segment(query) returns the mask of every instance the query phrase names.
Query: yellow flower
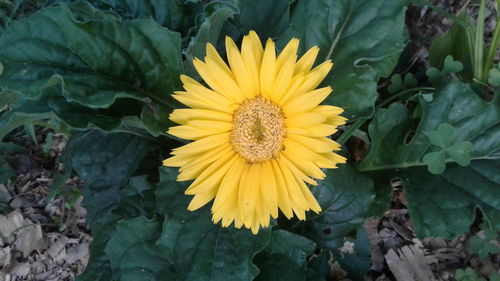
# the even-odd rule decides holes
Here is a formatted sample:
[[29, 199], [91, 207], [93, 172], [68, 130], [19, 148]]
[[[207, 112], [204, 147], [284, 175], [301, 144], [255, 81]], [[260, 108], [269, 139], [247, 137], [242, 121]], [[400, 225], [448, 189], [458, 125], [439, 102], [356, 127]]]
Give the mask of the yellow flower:
[[241, 52], [230, 37], [226, 37], [227, 65], [211, 44], [207, 44], [205, 62], [195, 58], [193, 62], [197, 71], [210, 88], [206, 87], [189, 77], [182, 74], [181, 78], [185, 91], [176, 91], [173, 97], [190, 108], [173, 110], [170, 120], [182, 125], [169, 128], [168, 133], [177, 137], [194, 141], [173, 150], [172, 157], [162, 163], [166, 166], [181, 167], [177, 181], [195, 180], [184, 193], [194, 196], [187, 209], [193, 211], [203, 206], [215, 198], [212, 209], [214, 223], [221, 221], [224, 228], [234, 222], [237, 228], [244, 226], [257, 233], [260, 226], [269, 227], [270, 217], [278, 218], [278, 209], [289, 219], [295, 214], [300, 220], [305, 220], [305, 211], [321, 212], [321, 208], [306, 184], [317, 185], [316, 179], [324, 179], [325, 175], [320, 168], [336, 168], [337, 163], [345, 163], [345, 158], [332, 152], [340, 149], [340, 145], [328, 138], [346, 119], [338, 115], [344, 111], [338, 107], [327, 105], [319, 105], [333, 90], [329, 87], [316, 89], [332, 67], [331, 60], [312, 68], [319, 50], [316, 46], [308, 50], [297, 62], [298, 39], [293, 38], [276, 58], [274, 42], [269, 38], [264, 49], [256, 33], [252, 31], [243, 38]]

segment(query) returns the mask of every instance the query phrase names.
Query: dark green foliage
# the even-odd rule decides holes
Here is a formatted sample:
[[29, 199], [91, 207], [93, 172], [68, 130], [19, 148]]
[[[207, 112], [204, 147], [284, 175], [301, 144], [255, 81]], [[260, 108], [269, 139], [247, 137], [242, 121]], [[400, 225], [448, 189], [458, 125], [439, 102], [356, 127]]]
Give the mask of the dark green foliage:
[[[500, 103], [490, 92], [500, 85], [498, 66], [489, 72], [489, 85], [457, 80], [471, 76], [470, 54], [465, 44], [452, 44], [466, 36], [462, 27], [456, 24], [449, 33], [434, 41], [429, 55], [431, 67], [426, 72], [428, 78], [404, 72], [390, 76], [408, 39], [404, 23], [407, 1], [361, 0], [222, 0], [212, 1], [190, 0], [93, 0], [87, 1], [49, 1], [31, 6], [22, 2], [18, 13], [0, 6], [0, 23], [6, 27], [0, 30], [0, 140], [10, 136], [15, 129], [24, 125], [31, 132], [35, 126], [48, 127], [69, 137], [64, 158], [68, 174], [74, 171], [85, 184], [83, 205], [87, 208], [87, 221], [94, 237], [89, 265], [78, 281], [141, 280], [176, 281], [189, 280], [293, 280], [321, 281], [330, 273], [329, 261], [332, 256], [348, 273], [351, 280], [361, 280], [371, 264], [369, 246], [363, 223], [367, 217], [382, 215], [388, 207], [392, 194], [391, 181], [397, 178], [402, 182], [416, 236], [440, 236], [449, 238], [467, 231], [478, 209], [483, 214], [486, 238], [477, 237], [471, 240], [471, 248], [482, 256], [495, 252], [488, 240], [492, 232], [500, 230], [500, 202], [497, 195], [500, 185]], [[248, 229], [223, 228], [212, 223], [209, 205], [194, 212], [186, 211], [190, 197], [183, 194], [190, 182], [176, 182], [178, 170], [159, 166], [168, 153], [181, 143], [164, 132], [173, 124], [167, 117], [173, 109], [181, 106], [170, 95], [181, 88], [179, 75], [184, 73], [198, 79], [191, 60], [205, 57], [206, 43], [212, 43], [224, 57], [224, 38], [229, 35], [238, 43], [249, 30], [256, 30], [263, 42], [272, 37], [280, 50], [293, 36], [300, 39], [299, 56], [313, 46], [321, 47], [317, 64], [331, 58], [335, 66], [322, 84], [335, 90], [325, 103], [343, 107], [353, 130], [346, 139], [353, 134], [363, 139], [370, 148], [361, 162], [355, 164], [353, 155], [337, 169], [325, 171], [327, 177], [311, 189], [323, 209], [319, 215], [309, 213], [306, 222], [277, 220], [254, 236]], [[6, 157], [0, 155], [0, 184], [7, 181], [15, 175]], [[6, 154], [20, 150], [8, 143], [0, 143]], [[339, 251], [346, 243], [353, 243], [352, 251]], [[372, 118], [367, 128], [361, 124]], [[438, 85], [436, 90], [423, 83]], [[379, 100], [387, 95], [390, 100]]]

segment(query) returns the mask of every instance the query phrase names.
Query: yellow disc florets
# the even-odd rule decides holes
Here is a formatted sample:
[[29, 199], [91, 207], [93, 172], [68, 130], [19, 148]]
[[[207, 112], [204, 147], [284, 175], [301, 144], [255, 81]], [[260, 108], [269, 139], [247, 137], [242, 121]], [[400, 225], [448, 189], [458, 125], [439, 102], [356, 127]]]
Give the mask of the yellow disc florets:
[[235, 110], [233, 118], [233, 128], [231, 136], [231, 142], [236, 152], [237, 152], [250, 163], [265, 161], [277, 156], [283, 145], [283, 138], [285, 134], [285, 126], [284, 115], [280, 107], [266, 98], [260, 96], [255, 98], [245, 101]]

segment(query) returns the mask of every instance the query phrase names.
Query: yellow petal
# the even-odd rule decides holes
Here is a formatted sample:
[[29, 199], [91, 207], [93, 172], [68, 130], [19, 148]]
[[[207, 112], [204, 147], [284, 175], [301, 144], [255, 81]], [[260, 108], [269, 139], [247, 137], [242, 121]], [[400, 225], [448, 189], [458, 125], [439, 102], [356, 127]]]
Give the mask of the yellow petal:
[[206, 47], [206, 57], [210, 58], [211, 60], [217, 64], [219, 68], [225, 72], [228, 76], [232, 76], [233, 75], [229, 67], [228, 66], [220, 56], [214, 46], [210, 43], [208, 43]]
[[288, 127], [304, 127], [316, 125], [322, 123], [326, 121], [327, 117], [321, 114], [308, 111], [309, 112], [303, 112], [289, 116], [287, 116], [286, 121], [287, 128]]
[[296, 74], [302, 72], [309, 72], [312, 67], [317, 56], [319, 52], [319, 48], [316, 46], [314, 46], [308, 50], [299, 60], [296, 65], [294, 73]]
[[[293, 61], [295, 65], [295, 63], [297, 56], [297, 52], [299, 45], [299, 40], [296, 38], [292, 38], [287, 44], [278, 57], [276, 61], [276, 65], [279, 70], [283, 69], [287, 64], [288, 61]], [[293, 68], [292, 70], [292, 75], [293, 73]]]
[[262, 197], [265, 204], [266, 204], [267, 208], [266, 208], [273, 218], [277, 218], [278, 214], [278, 194], [275, 175], [272, 167], [270, 161], [267, 161], [262, 164], [262, 174], [263, 178], [262, 182], [263, 186], [261, 189], [261, 199]]
[[289, 138], [311, 149], [312, 151], [320, 153], [327, 153], [335, 150], [339, 150], [340, 149], [340, 145], [332, 140], [326, 137], [316, 138], [307, 137], [299, 135], [293, 134], [289, 134], [288, 137]]
[[212, 120], [217, 121], [232, 122], [232, 115], [218, 111], [213, 110], [201, 109], [193, 109], [187, 108], [189, 109], [176, 109], [170, 114], [169, 119], [177, 123], [182, 124], [186, 124], [192, 120]]
[[246, 220], [251, 223], [251, 218], [255, 210], [256, 204], [255, 206], [259, 193], [259, 188], [261, 177], [259, 173], [261, 164], [253, 164], [248, 166], [248, 174], [246, 179], [240, 187], [238, 198], [238, 206], [241, 210], [243, 219], [246, 224]]
[[231, 151], [220, 157], [217, 161], [213, 163], [186, 189], [185, 194], [189, 194], [193, 195], [197, 193], [204, 192], [216, 187], [220, 186], [222, 180], [227, 171], [231, 166], [233, 162], [237, 159], [238, 155], [234, 154], [235, 153]]
[[250, 33], [244, 37], [242, 41], [241, 54], [242, 57], [247, 69], [250, 81], [254, 88], [253, 88], [256, 92], [254, 95], [260, 94], [260, 70], [263, 53], [263, 49], [260, 40], [257, 35], [254, 31], [250, 31]]
[[205, 99], [205, 98], [183, 92], [178, 91], [175, 95], [172, 95], [172, 97], [181, 103], [191, 108], [200, 109], [205, 109], [219, 111], [227, 113], [231, 113], [234, 111], [234, 107], [230, 106], [230, 104], [224, 105], [224, 103], [218, 103], [214, 100]]
[[273, 159], [273, 160], [270, 161], [272, 166], [274, 175], [275, 175], [276, 183], [278, 198], [278, 202], [279, 208], [288, 219], [289, 219], [294, 216], [293, 215], [290, 199], [287, 188], [286, 187], [286, 183], [284, 179], [280, 169], [277, 161]]
[[293, 127], [291, 126], [287, 127], [287, 133], [288, 133], [311, 137], [324, 137], [329, 136], [337, 132], [337, 126], [335, 125], [319, 124], [316, 125], [304, 127]]
[[250, 75], [244, 62], [242, 56], [233, 40], [228, 36], [226, 36], [226, 50], [228, 59], [231, 69], [235, 76], [238, 84], [244, 96], [249, 99], [254, 97], [254, 96], [258, 95], [258, 90], [254, 86], [253, 79], [251, 79]]
[[[227, 132], [233, 128], [231, 123], [217, 121], [203, 120], [192, 120], [194, 121], [189, 121], [188, 125], [184, 125], [172, 127], [166, 132], [170, 134], [177, 137], [189, 140], [196, 140], [207, 137], [212, 135], [219, 134]], [[206, 124], [206, 126], [203, 125]]]
[[216, 147], [221, 145], [228, 144], [230, 140], [230, 133], [224, 133], [222, 134], [218, 134], [192, 142], [180, 147], [173, 149], [172, 155], [177, 155], [184, 154], [189, 155], [196, 155], [202, 152], [210, 150]]
[[275, 102], [278, 102], [285, 94], [285, 93], [291, 86], [293, 71], [295, 62], [295, 58], [285, 61], [283, 67], [279, 69], [273, 85], [273, 89], [270, 95], [270, 99]]
[[265, 97], [269, 98], [272, 94], [272, 88], [274, 81], [276, 73], [276, 55], [274, 42], [270, 38], [266, 43], [266, 45], [263, 56], [262, 63], [260, 71], [260, 80], [261, 94]]
[[316, 113], [319, 113], [324, 115], [328, 118], [336, 117], [336, 116], [340, 114], [344, 111], [342, 108], [334, 106], [328, 105], [320, 105], [316, 107], [312, 110]]
[[198, 59], [194, 59], [193, 64], [200, 75], [204, 80], [212, 89], [221, 94], [231, 101], [237, 102], [241, 101], [244, 97], [239, 87], [234, 78], [229, 75], [210, 57], [206, 57], [206, 61], [205, 63]]
[[194, 159], [190, 155], [190, 162], [186, 163], [179, 169], [180, 173], [177, 178], [178, 181], [184, 181], [191, 180], [195, 179], [200, 176], [203, 171], [207, 169], [211, 164], [219, 159], [223, 155], [231, 151], [232, 151], [232, 147], [226, 143], [225, 145], [204, 153]]
[[305, 80], [297, 90], [295, 94], [296, 96], [300, 96], [302, 94], [310, 91], [318, 87], [319, 85], [324, 79], [327, 75], [331, 69], [333, 65], [330, 61], [325, 61], [325, 62], [321, 64], [315, 68], [310, 72], [307, 74]]
[[214, 188], [205, 192], [197, 193], [191, 201], [189, 205], [188, 204], [188, 209], [189, 211], [193, 211], [198, 209], [202, 207], [212, 200], [215, 196], [217, 190], [218, 189]]
[[283, 109], [285, 113], [289, 116], [293, 115], [295, 113], [301, 112], [308, 111], [312, 109], [324, 100], [332, 91], [331, 87], [323, 87], [325, 88], [320, 88], [307, 93], [293, 99], [288, 102], [288, 103], [284, 105]]
[[[235, 205], [237, 208], [238, 193], [240, 180], [244, 170], [246, 166], [246, 162], [243, 158], [239, 157], [233, 164], [224, 178], [218, 191], [217, 196], [214, 202], [212, 209], [214, 215], [225, 207]], [[219, 216], [222, 218], [224, 212]]]
[[[284, 178], [286, 185], [286, 187], [290, 195], [291, 200], [299, 207], [302, 209], [307, 210], [308, 206], [306, 201], [302, 194], [295, 178], [288, 167], [282, 157], [278, 161], [279, 166]], [[303, 219], [301, 218], [299, 217], [299, 219]]]

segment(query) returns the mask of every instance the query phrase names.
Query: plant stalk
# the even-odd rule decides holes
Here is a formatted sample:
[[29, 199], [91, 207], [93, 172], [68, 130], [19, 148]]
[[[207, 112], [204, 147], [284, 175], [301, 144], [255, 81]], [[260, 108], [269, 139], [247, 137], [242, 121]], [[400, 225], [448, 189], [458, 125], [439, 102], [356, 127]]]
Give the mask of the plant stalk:
[[474, 76], [477, 80], [482, 81], [483, 76], [484, 42], [484, 34], [485, 12], [486, 0], [481, 0], [481, 2], [476, 23], [476, 27], [474, 47]]
[[482, 80], [483, 82], [487, 81], [489, 73], [493, 65], [494, 57], [495, 59], [496, 52], [500, 45], [500, 0], [497, 0], [497, 7], [499, 15], [497, 15], [497, 19], [495, 28], [489, 48], [487, 54], [484, 67]]

